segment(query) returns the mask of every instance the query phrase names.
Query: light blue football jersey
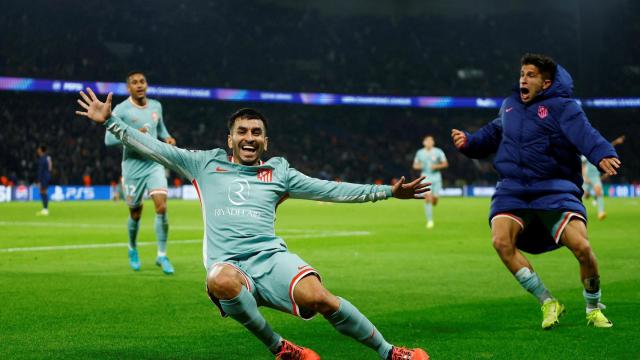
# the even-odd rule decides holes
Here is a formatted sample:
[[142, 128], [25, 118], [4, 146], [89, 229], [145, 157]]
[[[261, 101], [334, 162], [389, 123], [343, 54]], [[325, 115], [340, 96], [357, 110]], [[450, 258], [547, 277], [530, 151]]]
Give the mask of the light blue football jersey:
[[[147, 128], [147, 134], [154, 138], [158, 138], [165, 139], [170, 137], [163, 120], [162, 106], [158, 101], [151, 99], [147, 99], [147, 104], [143, 107], [134, 104], [130, 96], [129, 98], [117, 105], [113, 110], [113, 114], [125, 123], [135, 129]], [[146, 175], [152, 172], [155, 168], [162, 167], [161, 165], [144, 157], [131, 147], [126, 147], [123, 149], [122, 168], [122, 174], [125, 179], [130, 178], [138, 178]], [[121, 142], [112, 134], [106, 131], [105, 138], [105, 145], [116, 145]]]
[[428, 151], [424, 148], [419, 149], [414, 157], [414, 161], [420, 164], [422, 168], [421, 171], [421, 176], [426, 176], [428, 181], [433, 182], [442, 182], [442, 176], [440, 170], [432, 170], [431, 166], [443, 163], [443, 162], [447, 161], [446, 157], [443, 151], [440, 148], [434, 147]]
[[106, 123], [107, 129], [128, 148], [133, 149], [144, 157], [160, 163], [180, 173], [192, 182], [199, 195], [204, 224], [203, 259], [207, 269], [214, 263], [229, 260], [243, 259], [264, 251], [280, 251], [288, 249], [283, 240], [275, 234], [276, 207], [288, 197], [323, 201], [355, 203], [382, 200], [392, 196], [391, 185], [365, 185], [327, 181], [309, 177], [292, 168], [284, 158], [275, 157], [257, 166], [247, 166], [231, 162], [223, 148], [204, 151], [190, 151], [171, 146], [134, 129], [116, 116], [112, 116]]

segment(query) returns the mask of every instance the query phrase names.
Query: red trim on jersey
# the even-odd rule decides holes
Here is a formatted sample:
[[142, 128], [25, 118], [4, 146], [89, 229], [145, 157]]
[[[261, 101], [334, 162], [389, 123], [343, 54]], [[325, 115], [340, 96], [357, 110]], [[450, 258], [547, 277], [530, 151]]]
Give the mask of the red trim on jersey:
[[299, 316], [299, 310], [297, 305], [294, 299], [294, 295], [293, 294], [295, 287], [300, 280], [305, 276], [313, 273], [317, 274], [316, 270], [312, 268], [308, 268], [299, 272], [292, 280], [290, 284], [289, 293], [290, 298], [292, 305], [292, 311], [293, 315]]
[[192, 182], [196, 190], [198, 197], [199, 203], [200, 201], [200, 205], [202, 208], [202, 199], [201, 194], [197, 181], [194, 179]]
[[282, 203], [289, 198], [289, 194], [287, 192], [286, 194], [282, 196], [279, 200], [276, 205], [276, 210], [278, 206]]

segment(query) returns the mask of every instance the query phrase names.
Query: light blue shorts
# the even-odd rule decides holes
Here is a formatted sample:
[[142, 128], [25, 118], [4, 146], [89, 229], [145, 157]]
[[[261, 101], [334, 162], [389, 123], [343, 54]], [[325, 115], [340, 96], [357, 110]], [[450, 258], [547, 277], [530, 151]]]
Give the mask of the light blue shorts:
[[439, 195], [442, 190], [442, 181], [440, 180], [431, 180], [427, 177], [422, 182], [422, 183], [426, 183], [430, 182], [432, 183], [430, 187], [431, 189], [429, 193], [433, 196], [439, 196]]
[[595, 195], [595, 186], [600, 186], [601, 190], [602, 188], [602, 183], [600, 177], [589, 177], [589, 179], [591, 183], [583, 183], [583, 189], [586, 194]]
[[154, 167], [147, 175], [134, 178], [130, 178], [123, 176], [122, 181], [122, 185], [124, 192], [127, 205], [131, 208], [139, 207], [143, 200], [146, 191], [150, 196], [156, 194], [168, 194], [168, 188], [167, 179], [165, 175], [165, 169], [162, 167]]
[[[240, 272], [244, 278], [247, 285], [247, 289], [254, 297], [259, 306], [266, 306], [307, 319], [312, 318], [316, 313], [308, 309], [300, 308], [295, 302], [293, 294], [296, 286], [301, 279], [309, 275], [315, 275], [320, 279], [319, 273], [297, 255], [286, 251], [262, 252], [245, 260], [227, 260], [223, 262], [214, 263], [209, 270], [219, 264], [225, 264], [230, 265]], [[218, 299], [214, 298], [209, 294], [212, 300], [219, 308], [222, 316], [226, 316], [219, 303]]]

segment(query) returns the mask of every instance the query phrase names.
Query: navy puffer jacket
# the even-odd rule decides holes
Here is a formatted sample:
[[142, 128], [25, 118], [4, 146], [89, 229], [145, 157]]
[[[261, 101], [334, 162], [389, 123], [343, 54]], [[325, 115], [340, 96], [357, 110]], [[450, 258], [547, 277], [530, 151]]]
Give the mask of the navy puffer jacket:
[[499, 117], [473, 134], [467, 134], [467, 142], [460, 151], [471, 158], [483, 158], [495, 153], [494, 166], [500, 176], [492, 202], [490, 219], [497, 213], [520, 209], [571, 211], [580, 212], [586, 219], [586, 211], [581, 201], [582, 193], [582, 182], [580, 154], [584, 154], [590, 162], [597, 165], [603, 158], [618, 157], [612, 145], [596, 130], [590, 124], [580, 105], [572, 98], [573, 86], [572, 76], [559, 64], [552, 85], [527, 104], [522, 103], [517, 87], [514, 94], [505, 99], [499, 112]]

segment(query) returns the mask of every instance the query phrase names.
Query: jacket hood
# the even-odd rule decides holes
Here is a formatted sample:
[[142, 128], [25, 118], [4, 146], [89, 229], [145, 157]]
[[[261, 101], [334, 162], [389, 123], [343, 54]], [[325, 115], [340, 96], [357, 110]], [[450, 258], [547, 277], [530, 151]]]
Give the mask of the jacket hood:
[[[538, 95], [535, 100], [557, 97], [561, 97], [568, 98], [572, 97], [573, 93], [573, 80], [571, 76], [565, 68], [558, 64], [556, 69], [556, 73], [553, 81], [551, 86], [547, 89]], [[519, 93], [519, 83], [514, 88], [514, 92]]]

